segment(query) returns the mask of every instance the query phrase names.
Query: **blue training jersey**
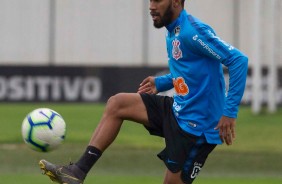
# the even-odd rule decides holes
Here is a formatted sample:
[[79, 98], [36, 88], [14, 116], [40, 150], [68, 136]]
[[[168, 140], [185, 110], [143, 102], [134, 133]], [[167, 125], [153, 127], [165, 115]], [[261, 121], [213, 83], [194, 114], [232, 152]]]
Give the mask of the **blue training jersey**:
[[[222, 115], [233, 118], [237, 118], [238, 108], [244, 91], [248, 67], [248, 58], [237, 49], [222, 40], [217, 36], [212, 28], [183, 10], [177, 19], [167, 26], [166, 45], [167, 43], [168, 62], [170, 73], [166, 75], [160, 76], [155, 78], [156, 89], [160, 92], [165, 91], [174, 87], [175, 91], [173, 107], [173, 111], [180, 127], [185, 131], [194, 135], [199, 136], [204, 134], [209, 144], [222, 144], [219, 135], [219, 130], [214, 130], [218, 123]], [[228, 68], [229, 74], [229, 89], [226, 93], [222, 63]]]

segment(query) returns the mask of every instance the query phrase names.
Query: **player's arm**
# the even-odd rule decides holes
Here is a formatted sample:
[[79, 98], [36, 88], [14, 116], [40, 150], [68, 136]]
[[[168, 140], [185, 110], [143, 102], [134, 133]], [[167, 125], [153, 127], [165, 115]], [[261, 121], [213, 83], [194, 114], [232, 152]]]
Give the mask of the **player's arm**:
[[162, 92], [170, 89], [173, 88], [173, 84], [171, 74], [167, 74], [165, 75], [156, 77], [150, 76], [144, 79], [141, 83], [138, 89], [138, 93], [144, 93], [153, 94], [157, 94], [158, 92]]
[[212, 61], [218, 61], [225, 65], [228, 69], [229, 75], [229, 87], [223, 114], [224, 115], [231, 118], [236, 118], [238, 111], [238, 107], [240, 103], [244, 92], [247, 75], [248, 65], [248, 58], [240, 51], [229, 44], [225, 42], [215, 35], [215, 34], [211, 28], [204, 26], [197, 32], [195, 31], [192, 39], [193, 48], [192, 46], [193, 51], [206, 56], [212, 58]]
[[196, 52], [211, 58], [215, 61], [217, 60], [223, 64], [228, 68], [229, 74], [229, 87], [227, 95], [223, 112], [223, 115], [215, 129], [219, 129], [219, 133], [222, 141], [229, 145], [230, 145], [235, 137], [235, 127], [238, 110], [239, 105], [244, 92], [247, 75], [248, 65], [248, 58], [242, 53], [237, 49], [225, 42], [215, 35], [212, 29], [207, 26], [202, 25], [201, 29], [193, 34], [191, 41], [192, 40], [194, 52]]
[[226, 54], [227, 57], [222, 60], [223, 64], [228, 67], [229, 75], [229, 87], [224, 108], [223, 112], [223, 116], [220, 120], [216, 128], [214, 129], [219, 129], [219, 133], [222, 140], [224, 142], [228, 145], [231, 145], [235, 136], [235, 126], [236, 122], [235, 119], [237, 118], [238, 110], [244, 91], [247, 76], [248, 64], [248, 58], [236, 49], [230, 50], [230, 54]]
[[218, 37], [209, 28], [203, 32], [202, 41], [203, 44], [197, 44], [203, 54], [214, 59], [220, 62], [228, 68], [229, 76], [229, 86], [223, 113], [224, 116], [232, 118], [237, 118], [238, 108], [240, 104], [244, 91], [246, 82], [248, 66], [248, 58], [241, 52], [237, 49], [222, 40]]

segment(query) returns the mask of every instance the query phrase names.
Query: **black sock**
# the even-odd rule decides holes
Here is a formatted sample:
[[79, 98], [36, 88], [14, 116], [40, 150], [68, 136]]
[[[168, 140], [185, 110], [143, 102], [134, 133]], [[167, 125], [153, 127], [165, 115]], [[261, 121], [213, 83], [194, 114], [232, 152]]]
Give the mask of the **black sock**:
[[92, 167], [100, 157], [102, 155], [102, 151], [101, 151], [95, 147], [91, 146], [88, 146], [86, 149], [86, 150], [77, 163], [75, 163], [86, 175], [89, 172]]

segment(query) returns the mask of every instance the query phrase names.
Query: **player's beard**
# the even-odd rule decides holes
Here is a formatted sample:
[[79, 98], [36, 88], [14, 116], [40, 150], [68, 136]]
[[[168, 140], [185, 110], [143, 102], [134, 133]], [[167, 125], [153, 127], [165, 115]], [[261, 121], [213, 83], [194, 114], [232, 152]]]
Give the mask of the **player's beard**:
[[161, 28], [168, 25], [172, 22], [173, 14], [172, 5], [172, 1], [170, 1], [170, 3], [165, 12], [164, 11], [164, 15], [162, 16], [159, 15], [160, 19], [160, 21], [154, 21], [154, 27], [157, 28]]

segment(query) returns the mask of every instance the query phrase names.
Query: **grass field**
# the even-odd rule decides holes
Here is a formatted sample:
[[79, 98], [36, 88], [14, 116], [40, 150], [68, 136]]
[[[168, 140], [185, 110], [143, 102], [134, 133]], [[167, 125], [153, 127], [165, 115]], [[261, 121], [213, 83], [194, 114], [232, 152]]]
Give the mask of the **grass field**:
[[[2, 103], [0, 106], [0, 120], [1, 124], [0, 133], [0, 183], [11, 184], [17, 183], [24, 184], [47, 184], [51, 182], [46, 177], [41, 175], [37, 163], [39, 159], [44, 158], [56, 163], [63, 164], [77, 160], [87, 145], [90, 137], [97, 124], [103, 111], [104, 104], [8, 104]], [[218, 146], [215, 151], [211, 154], [204, 168], [194, 184], [282, 184], [282, 146], [280, 142], [282, 139], [282, 109], [280, 108], [277, 114], [271, 114], [263, 113], [257, 116], [252, 115], [248, 107], [241, 107], [237, 124], [237, 138], [233, 146]], [[85, 183], [110, 184], [108, 183], [123, 184], [155, 184], [162, 183], [163, 174], [165, 169], [164, 164], [155, 156], [162, 148], [164, 144], [162, 139], [148, 135], [142, 126], [127, 121], [123, 126], [121, 131], [117, 139], [114, 143], [104, 154], [88, 175]], [[23, 144], [20, 131], [22, 121], [25, 115], [32, 110], [39, 107], [49, 107], [59, 112], [64, 118], [67, 124], [67, 135], [65, 143], [58, 149], [49, 153], [40, 153], [32, 151]]]

